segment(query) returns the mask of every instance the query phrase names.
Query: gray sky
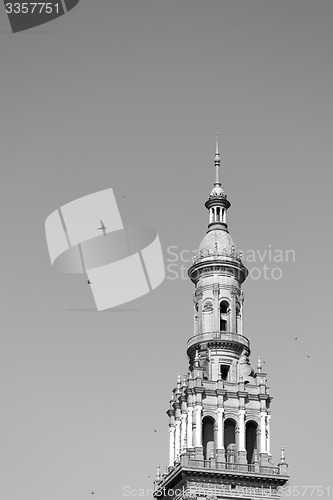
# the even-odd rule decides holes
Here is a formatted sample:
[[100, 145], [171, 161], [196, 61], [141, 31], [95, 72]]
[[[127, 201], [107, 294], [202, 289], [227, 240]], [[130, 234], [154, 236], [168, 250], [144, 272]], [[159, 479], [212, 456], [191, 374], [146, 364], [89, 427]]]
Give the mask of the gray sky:
[[1, 378], [0, 447], [1, 497], [7, 500], [85, 500], [94, 489], [96, 500], [122, 498], [122, 487], [150, 488], [157, 464], [166, 465], [168, 458], [168, 419], [165, 413], [178, 373], [187, 373], [186, 340], [193, 335], [192, 286], [188, 279], [167, 279], [157, 290], [117, 310], [97, 313], [83, 277], [56, 274], [50, 265], [44, 233], [44, 220], [53, 210], [76, 198], [111, 186], [114, 190], [124, 223], [157, 228], [167, 259], [169, 246], [176, 246], [179, 252], [197, 248], [206, 230], [208, 214], [203, 205], [213, 185], [215, 130], [220, 129], [223, 186], [230, 200], [229, 227], [236, 244], [244, 251], [295, 250], [296, 262], [248, 262], [248, 267], [278, 267], [282, 270], [282, 279], [248, 279], [245, 285], [245, 334], [252, 342], [252, 366], [260, 354], [265, 362], [272, 397], [272, 457], [277, 464], [281, 443], [285, 446], [293, 485], [329, 486], [331, 474], [330, 371], [332, 341], [330, 330], [331, 290], [331, 210], [332, 169], [333, 5], [332, 1], [289, 0], [203, 1], [194, 0], [82, 0], [70, 13], [33, 31], [11, 34], [4, 7], [0, 4], [0, 108], [2, 229], [2, 318], [0, 360]]

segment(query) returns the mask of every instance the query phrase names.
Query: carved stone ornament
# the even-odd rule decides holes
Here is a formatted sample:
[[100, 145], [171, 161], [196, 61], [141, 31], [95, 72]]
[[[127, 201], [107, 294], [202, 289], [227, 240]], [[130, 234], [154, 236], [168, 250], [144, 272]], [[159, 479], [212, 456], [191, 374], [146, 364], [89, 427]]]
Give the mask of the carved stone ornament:
[[205, 302], [204, 305], [203, 309], [205, 312], [209, 312], [213, 311], [213, 303], [209, 300]]
[[198, 497], [194, 494], [189, 492], [185, 492], [183, 497], [184, 499], [185, 500], [196, 500], [197, 498]]

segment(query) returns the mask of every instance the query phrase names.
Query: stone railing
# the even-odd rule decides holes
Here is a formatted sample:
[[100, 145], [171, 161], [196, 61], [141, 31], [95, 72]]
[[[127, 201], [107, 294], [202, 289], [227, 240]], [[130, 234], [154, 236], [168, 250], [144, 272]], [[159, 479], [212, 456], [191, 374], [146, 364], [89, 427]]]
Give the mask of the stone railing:
[[206, 332], [194, 336], [189, 339], [187, 345], [187, 349], [197, 344], [202, 342], [218, 340], [225, 341], [236, 342], [245, 346], [249, 348], [250, 344], [248, 338], [242, 335], [234, 333], [228, 332]]
[[188, 467], [216, 470], [228, 471], [239, 472], [248, 472], [273, 475], [280, 474], [279, 466], [263, 466], [258, 463], [254, 464], [244, 464], [225, 462], [218, 462], [215, 460], [201, 460], [189, 459], [187, 466]]
[[194, 255], [192, 260], [194, 264], [202, 259], [213, 258], [211, 259], [220, 258], [224, 258], [226, 257], [231, 259], [235, 259], [240, 262], [242, 262], [243, 255], [241, 251], [237, 251], [233, 246], [230, 251], [226, 248], [220, 249], [219, 248], [216, 242], [214, 250], [200, 250]]

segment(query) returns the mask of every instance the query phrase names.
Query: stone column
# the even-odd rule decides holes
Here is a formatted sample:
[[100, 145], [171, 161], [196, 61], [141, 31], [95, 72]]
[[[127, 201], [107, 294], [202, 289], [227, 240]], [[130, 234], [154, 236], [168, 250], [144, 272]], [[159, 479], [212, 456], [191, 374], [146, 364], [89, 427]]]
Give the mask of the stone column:
[[240, 315], [236, 315], [236, 321], [237, 327], [236, 332], [239, 334], [241, 334], [241, 319]]
[[260, 453], [266, 453], [266, 412], [261, 412], [260, 415]]
[[239, 421], [239, 451], [246, 451], [245, 446], [245, 410], [240, 410], [238, 411]]
[[182, 413], [181, 415], [180, 426], [180, 441], [181, 439], [180, 451], [181, 453], [186, 452], [185, 443], [186, 445], [186, 413]]
[[188, 406], [187, 411], [187, 448], [193, 448], [193, 433], [192, 429], [193, 423], [193, 408], [192, 406]]
[[175, 460], [177, 461], [179, 460], [180, 452], [180, 421], [178, 418], [175, 423]]
[[202, 302], [203, 294], [202, 290], [198, 290], [196, 294], [196, 295], [198, 302], [198, 334], [201, 334], [202, 332], [202, 319], [203, 313]]
[[175, 457], [175, 428], [174, 424], [170, 424], [169, 429], [169, 466], [173, 466], [174, 465]]
[[217, 461], [220, 462], [225, 462], [224, 436], [224, 423], [223, 419], [224, 409], [223, 407], [219, 407], [217, 410], [217, 442], [216, 453]]
[[196, 295], [194, 292], [193, 296], [194, 314], [194, 335], [198, 334], [199, 333], [198, 324], [198, 310], [197, 312], [196, 308], [197, 300]]
[[213, 287], [214, 306], [213, 319], [214, 323], [213, 328], [214, 328], [214, 332], [218, 332], [220, 329], [220, 320], [219, 301], [219, 286], [216, 282], [215, 284], [214, 282]]
[[267, 447], [267, 452], [270, 456], [270, 424], [271, 415], [267, 415], [266, 429]]
[[196, 429], [195, 446], [197, 447], [201, 447], [202, 445], [202, 422], [201, 417], [202, 407], [201, 405], [197, 405], [196, 408]]
[[266, 411], [261, 411], [260, 414], [260, 465], [265, 466], [269, 465], [268, 459], [267, 446], [266, 441], [267, 443], [266, 430], [266, 418], [267, 414]]
[[241, 463], [247, 463], [246, 451], [245, 444], [245, 410], [241, 409], [238, 411], [239, 421], [239, 429], [238, 450], [238, 462]]
[[202, 408], [201, 404], [197, 404], [196, 407], [196, 413], [195, 418], [196, 422], [195, 439], [195, 451], [196, 459], [203, 460], [203, 456], [202, 437]]
[[241, 290], [239, 299], [240, 305], [240, 331], [238, 333], [242, 335], [243, 335], [243, 310], [244, 296], [242, 291]]
[[229, 317], [229, 331], [235, 333], [236, 331], [236, 320], [237, 322], [236, 315], [236, 299], [235, 292], [231, 292], [230, 308]]

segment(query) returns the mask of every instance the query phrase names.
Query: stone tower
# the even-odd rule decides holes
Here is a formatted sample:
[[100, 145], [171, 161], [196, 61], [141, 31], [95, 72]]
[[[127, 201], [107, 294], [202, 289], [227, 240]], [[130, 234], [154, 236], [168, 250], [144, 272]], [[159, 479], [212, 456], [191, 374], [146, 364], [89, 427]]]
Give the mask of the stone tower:
[[279, 465], [273, 465], [270, 449], [271, 398], [268, 391], [266, 376], [259, 358], [256, 369], [250, 366], [250, 342], [244, 334], [243, 319], [243, 307], [244, 297], [241, 287], [248, 273], [228, 231], [227, 214], [230, 204], [219, 180], [220, 160], [217, 137], [215, 160], [216, 176], [214, 186], [205, 205], [209, 213], [208, 230], [201, 243], [188, 273], [196, 288], [193, 296], [194, 308], [194, 335], [187, 342], [187, 353], [189, 360], [189, 373], [183, 380], [178, 374], [177, 386], [173, 390], [168, 412], [170, 440], [169, 449], [169, 464], [162, 475], [158, 468], [153, 498], [168, 499], [218, 500], [232, 498], [257, 499], [265, 497], [277, 499], [288, 479], [288, 467], [285, 461], [283, 446]]

